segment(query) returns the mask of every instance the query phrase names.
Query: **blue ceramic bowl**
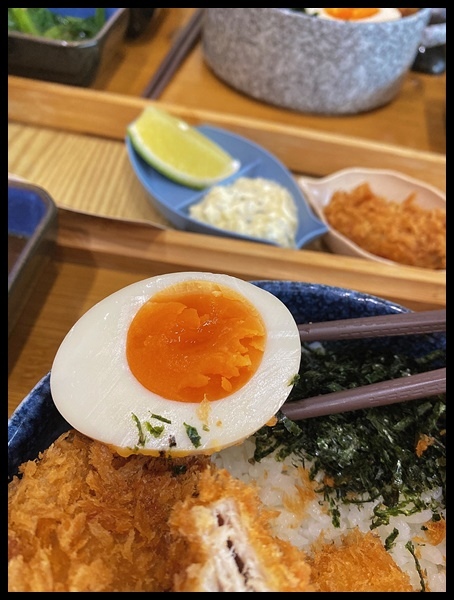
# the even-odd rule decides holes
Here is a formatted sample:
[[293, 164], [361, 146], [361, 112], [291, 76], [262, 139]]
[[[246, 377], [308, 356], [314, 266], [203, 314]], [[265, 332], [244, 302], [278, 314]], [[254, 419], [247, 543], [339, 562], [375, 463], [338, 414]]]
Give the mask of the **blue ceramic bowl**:
[[[294, 199], [297, 210], [298, 226], [295, 237], [296, 248], [301, 248], [327, 232], [329, 228], [314, 213], [290, 171], [274, 156], [259, 145], [241, 136], [216, 127], [204, 125], [195, 128], [224, 149], [234, 158], [240, 162], [240, 168], [232, 175], [215, 185], [227, 185], [241, 177], [270, 179], [274, 181], [288, 190]], [[163, 216], [178, 229], [199, 233], [273, 244], [268, 240], [244, 235], [222, 229], [200, 222], [189, 215], [190, 206], [199, 202], [209, 191], [210, 187], [203, 190], [195, 190], [177, 183], [162, 175], [143, 160], [134, 148], [128, 136], [126, 142], [130, 162], [139, 180], [149, 195], [150, 201]]]
[[[278, 297], [289, 309], [298, 323], [312, 322], [406, 312], [406, 308], [383, 299], [371, 295], [337, 287], [299, 282], [263, 280], [252, 282]], [[54, 405], [50, 391], [50, 372], [43, 378], [17, 408], [8, 423], [8, 475], [10, 479], [16, 472], [19, 465], [24, 461], [36, 458], [39, 452], [45, 449], [62, 433], [70, 429], [70, 425], [62, 418]], [[344, 344], [355, 344], [360, 352], [361, 344], [377, 344], [376, 348], [391, 347], [397, 352], [415, 356], [423, 355], [433, 350], [447, 347], [445, 334], [399, 336], [362, 341], [338, 342]]]

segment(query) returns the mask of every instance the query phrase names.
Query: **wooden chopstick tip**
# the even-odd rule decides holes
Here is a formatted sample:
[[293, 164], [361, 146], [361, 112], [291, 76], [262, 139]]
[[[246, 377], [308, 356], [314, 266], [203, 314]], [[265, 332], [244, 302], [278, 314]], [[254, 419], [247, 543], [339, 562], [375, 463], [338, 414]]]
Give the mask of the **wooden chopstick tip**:
[[196, 43], [202, 31], [204, 8], [197, 8], [184, 28], [180, 31], [171, 47], [160, 64], [140, 96], [145, 98], [156, 99], [163, 91]]

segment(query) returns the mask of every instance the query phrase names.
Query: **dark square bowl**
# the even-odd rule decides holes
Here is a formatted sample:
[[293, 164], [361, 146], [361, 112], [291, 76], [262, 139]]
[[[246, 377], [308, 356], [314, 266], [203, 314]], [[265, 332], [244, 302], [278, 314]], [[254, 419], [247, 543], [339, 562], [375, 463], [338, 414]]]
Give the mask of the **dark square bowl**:
[[[110, 62], [125, 36], [129, 27], [130, 9], [126, 8], [106, 8], [106, 22], [102, 28], [95, 37], [81, 41], [66, 41], [50, 39], [39, 36], [25, 34], [12, 31], [8, 31], [8, 74], [25, 77], [51, 81], [64, 84], [87, 87], [91, 85], [100, 71]], [[85, 18], [94, 14], [95, 8], [53, 8], [49, 9], [59, 14]]]

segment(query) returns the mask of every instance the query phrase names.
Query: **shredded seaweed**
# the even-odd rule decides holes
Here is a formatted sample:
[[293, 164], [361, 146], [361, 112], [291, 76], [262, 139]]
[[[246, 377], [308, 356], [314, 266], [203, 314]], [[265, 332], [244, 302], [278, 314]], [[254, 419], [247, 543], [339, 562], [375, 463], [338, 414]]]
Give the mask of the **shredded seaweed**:
[[132, 414], [132, 418], [135, 423], [137, 427], [138, 433], [138, 439], [137, 446], [141, 446], [142, 448], [145, 444], [146, 440], [146, 436], [144, 432], [143, 431], [142, 425], [138, 417], [133, 412]]
[[156, 419], [165, 423], [166, 423], [170, 424], [171, 422], [172, 421], [160, 415], [158, 415], [154, 413], [150, 413], [150, 418]]
[[186, 432], [191, 442], [195, 448], [198, 448], [201, 444], [201, 438], [197, 430], [194, 426], [188, 425], [187, 423], [183, 423], [184, 426], [186, 430]]
[[151, 435], [156, 438], [160, 437], [164, 431], [164, 425], [156, 426], [151, 425], [151, 423], [147, 421], [144, 421], [144, 426]]
[[415, 566], [419, 576], [420, 580], [421, 591], [424, 592], [426, 591], [426, 586], [424, 576], [418, 559], [415, 551], [414, 544], [410, 541], [405, 544], [406, 549], [410, 552], [415, 562]]
[[185, 474], [187, 471], [187, 465], [183, 464], [178, 465], [174, 464], [176, 465], [172, 465], [171, 470], [172, 468], [172, 475], [175, 477]]
[[[374, 501], [380, 497], [380, 502], [375, 511], [372, 528], [388, 522], [390, 516], [397, 514], [410, 514], [428, 507], [421, 499], [422, 492], [442, 488], [442, 499], [438, 504], [430, 501], [429, 506], [435, 516], [446, 503], [446, 394], [430, 398], [319, 417], [293, 422], [279, 411], [277, 424], [272, 427], [264, 426], [255, 435], [255, 450], [254, 459], [258, 461], [276, 450], [277, 461], [293, 454], [302, 461], [311, 461], [310, 476], [315, 481], [318, 474], [325, 474], [318, 491], [343, 503]], [[372, 347], [358, 350], [337, 346], [330, 350], [319, 344], [304, 344], [299, 377], [287, 401], [291, 401], [421, 372], [445, 365], [445, 351], [438, 350], [419, 358], [410, 357], [384, 349], [379, 351]], [[430, 440], [422, 452], [415, 452], [420, 439]], [[332, 509], [333, 523], [337, 517]]]
[[392, 531], [387, 537], [384, 544], [386, 550], [389, 551], [395, 545], [395, 541], [399, 534], [399, 533], [398, 529], [394, 527]]

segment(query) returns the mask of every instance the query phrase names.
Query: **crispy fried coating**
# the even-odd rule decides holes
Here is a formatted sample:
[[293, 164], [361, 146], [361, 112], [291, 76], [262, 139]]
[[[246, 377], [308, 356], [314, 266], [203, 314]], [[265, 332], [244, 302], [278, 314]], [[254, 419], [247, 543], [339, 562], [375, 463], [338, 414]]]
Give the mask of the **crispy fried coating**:
[[[235, 479], [225, 470], [216, 469], [208, 457], [200, 456], [174, 459], [135, 455], [124, 458], [114, 453], [105, 445], [72, 430], [61, 436], [35, 460], [22, 464], [19, 475], [8, 486], [8, 591], [346, 591], [413, 591], [407, 575], [401, 571], [375, 535], [354, 530], [344, 537], [341, 544], [326, 543], [321, 539], [308, 557], [299, 549], [273, 535], [270, 523], [278, 514], [262, 505], [255, 487]], [[431, 532], [438, 540], [445, 532], [445, 525]]]
[[180, 544], [177, 539], [169, 543], [168, 515], [175, 502], [194, 493], [200, 470], [206, 467], [208, 458], [173, 459], [133, 456], [126, 459], [114, 454], [103, 444], [72, 431], [61, 436], [38, 460], [25, 463], [21, 468], [22, 478], [15, 478], [8, 486], [8, 579], [8, 591], [170, 591], [174, 572], [178, 567]]
[[201, 473], [196, 497], [188, 497], [174, 506], [170, 518], [170, 525], [176, 539], [185, 538], [187, 543], [184, 553], [183, 569], [175, 578], [174, 590], [189, 592], [281, 592], [314, 591], [309, 584], [310, 570], [304, 553], [287, 542], [279, 539], [271, 533], [270, 522], [278, 514], [266, 508], [260, 500], [255, 487], [234, 479], [225, 469], [217, 470], [208, 469]]
[[312, 579], [317, 591], [326, 592], [409, 592], [413, 591], [408, 575], [399, 568], [390, 555], [385, 549], [378, 537], [371, 532], [362, 533], [357, 528], [345, 535], [340, 546], [333, 543], [321, 543], [310, 562], [312, 569]]

